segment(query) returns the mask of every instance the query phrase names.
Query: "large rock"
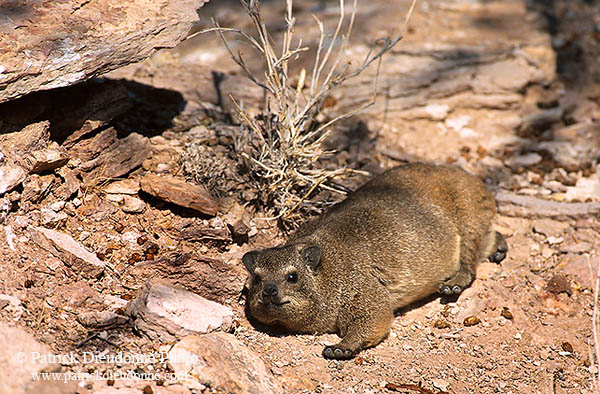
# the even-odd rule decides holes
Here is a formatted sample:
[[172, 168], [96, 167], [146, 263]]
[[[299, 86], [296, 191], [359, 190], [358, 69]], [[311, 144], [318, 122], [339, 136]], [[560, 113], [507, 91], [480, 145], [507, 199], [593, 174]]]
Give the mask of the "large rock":
[[[218, 392], [222, 392], [242, 394], [250, 393], [255, 394], [266, 394], [283, 392], [272, 376], [267, 370], [262, 360], [241, 342], [231, 334], [221, 333], [213, 333], [206, 335], [194, 335], [186, 337], [174, 346], [169, 353], [169, 363], [180, 380], [185, 381], [191, 389], [201, 389], [206, 386], [210, 387]], [[181, 379], [185, 375], [188, 379]]]
[[[28, 333], [21, 328], [8, 325], [0, 322], [0, 369], [2, 373], [2, 379], [0, 379], [0, 393], [13, 393], [17, 394], [26, 393], [62, 393], [73, 392], [74, 388], [61, 382], [60, 386], [56, 387], [52, 382], [35, 382], [31, 379], [34, 373], [54, 371], [57, 366], [60, 371], [60, 364], [50, 364], [48, 356], [57, 354], [45, 345], [38, 342]], [[48, 390], [49, 386], [53, 386], [53, 391]]]
[[100, 75], [130, 63], [144, 59], [159, 48], [172, 47], [185, 38], [193, 24], [198, 20], [197, 9], [203, 6], [208, 0], [157, 0], [151, 1], [135, 0], [124, 2], [113, 0], [99, 0], [93, 1], [68, 0], [57, 2], [26, 2], [27, 6], [7, 5], [0, 14], [0, 72], [0, 102], [19, 97], [30, 92], [66, 86]]
[[150, 282], [145, 285], [138, 295], [127, 307], [127, 314], [131, 317], [133, 325], [136, 329], [152, 339], [158, 339], [164, 342], [169, 342], [194, 333], [207, 333], [217, 330], [227, 331], [231, 329], [233, 322], [233, 313], [230, 308], [204, 298], [186, 290], [175, 288], [164, 283], [156, 282]]

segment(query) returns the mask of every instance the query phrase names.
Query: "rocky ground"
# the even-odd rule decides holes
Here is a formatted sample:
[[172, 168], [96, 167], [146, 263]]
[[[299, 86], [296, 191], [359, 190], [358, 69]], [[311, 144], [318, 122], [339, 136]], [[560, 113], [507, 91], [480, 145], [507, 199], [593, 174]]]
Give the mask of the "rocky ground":
[[[338, 340], [334, 335], [291, 335], [264, 332], [250, 325], [243, 311], [246, 274], [240, 259], [246, 251], [276, 244], [286, 237], [251, 201], [256, 191], [245, 189], [231, 164], [231, 138], [236, 116], [230, 93], [252, 111], [260, 111], [262, 94], [239, 70], [215, 36], [202, 34], [135, 64], [83, 84], [31, 94], [0, 104], [0, 325], [0, 365], [9, 374], [0, 381], [0, 392], [157, 393], [223, 392], [352, 393], [592, 393], [597, 375], [592, 328], [595, 277], [600, 263], [600, 73], [600, 4], [593, 0], [418, 1], [404, 39], [384, 58], [380, 71], [377, 103], [339, 127], [327, 143], [338, 150], [338, 164], [375, 173], [405, 162], [424, 160], [456, 164], [480, 176], [497, 195], [499, 211], [497, 229], [505, 235], [510, 249], [503, 264], [482, 263], [472, 286], [456, 300], [432, 298], [399, 313], [387, 340], [350, 361], [327, 361], [320, 356], [323, 346]], [[395, 34], [410, 2], [374, 1], [360, 5], [348, 57], [361, 58], [375, 39]], [[296, 34], [307, 45], [315, 45], [319, 36], [311, 12], [331, 27], [340, 11], [334, 2], [295, 1]], [[370, 69], [332, 94], [332, 114], [370, 100], [374, 70]], [[202, 7], [198, 29], [209, 26], [211, 15], [223, 25], [251, 30], [250, 23], [235, 0], [221, 0]], [[267, 26], [280, 32], [283, 2], [265, 1], [263, 7]], [[28, 382], [29, 376], [40, 368], [70, 382]], [[244, 49], [250, 70], [261, 72], [260, 58], [234, 40], [234, 49]], [[189, 167], [190, 147], [200, 145], [205, 153], [196, 167]], [[203, 166], [209, 172], [202, 184], [194, 182]], [[309, 54], [293, 67], [298, 70], [311, 62]]]

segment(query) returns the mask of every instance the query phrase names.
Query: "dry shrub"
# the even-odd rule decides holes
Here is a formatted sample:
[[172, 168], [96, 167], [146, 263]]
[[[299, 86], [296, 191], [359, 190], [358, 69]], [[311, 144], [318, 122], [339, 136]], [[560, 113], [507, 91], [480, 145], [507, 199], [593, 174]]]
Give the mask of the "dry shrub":
[[[330, 36], [326, 35], [323, 23], [315, 16], [316, 23], [320, 31], [320, 37], [311, 72], [301, 69], [298, 75], [290, 75], [290, 65], [309, 49], [293, 37], [296, 20], [292, 14], [293, 0], [286, 0], [285, 26], [281, 44], [277, 47], [262, 18], [259, 1], [241, 0], [242, 5], [251, 19], [255, 30], [253, 35], [237, 29], [223, 28], [216, 23], [214, 28], [206, 30], [217, 32], [233, 59], [253, 82], [265, 90], [265, 111], [253, 117], [232, 97], [240, 117], [243, 121], [238, 134], [233, 136], [233, 153], [237, 156], [239, 173], [245, 174], [249, 187], [256, 190], [256, 200], [286, 227], [295, 227], [307, 213], [319, 213], [323, 207], [331, 203], [331, 198], [322, 198], [322, 191], [345, 194], [336, 181], [361, 172], [348, 167], [336, 168], [329, 159], [335, 152], [324, 149], [323, 142], [331, 133], [333, 125], [343, 119], [347, 119], [374, 103], [378, 71], [374, 79], [372, 100], [360, 107], [329, 119], [322, 115], [326, 101], [333, 91], [346, 81], [357, 76], [373, 62], [379, 71], [381, 57], [403, 37], [399, 34], [393, 38], [386, 37], [375, 42], [362, 62], [356, 65], [344, 56], [348, 47], [357, 9], [357, 0], [353, 1], [353, 9], [347, 17], [344, 0], [339, 0], [340, 13], [335, 30]], [[246, 65], [241, 53], [235, 53], [225, 36], [227, 32], [236, 34], [260, 54], [265, 66], [264, 76], [260, 78], [254, 75]], [[414, 0], [409, 15], [414, 6]]]

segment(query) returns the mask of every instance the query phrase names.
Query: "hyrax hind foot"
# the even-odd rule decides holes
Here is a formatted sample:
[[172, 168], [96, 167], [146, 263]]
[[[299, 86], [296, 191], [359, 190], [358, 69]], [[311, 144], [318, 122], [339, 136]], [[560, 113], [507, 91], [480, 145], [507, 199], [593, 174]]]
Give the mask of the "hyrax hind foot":
[[447, 296], [460, 294], [466, 287], [470, 285], [473, 280], [473, 273], [462, 267], [460, 271], [458, 272], [452, 277], [440, 285], [439, 292], [443, 295]]
[[345, 360], [353, 358], [357, 352], [354, 352], [350, 350], [341, 348], [336, 345], [332, 345], [324, 348], [322, 354], [324, 358], [329, 359]]
[[495, 236], [496, 240], [495, 239], [496, 250], [488, 257], [488, 261], [498, 263], [502, 262], [505, 258], [508, 250], [508, 246], [503, 236], [499, 232], [495, 232]]

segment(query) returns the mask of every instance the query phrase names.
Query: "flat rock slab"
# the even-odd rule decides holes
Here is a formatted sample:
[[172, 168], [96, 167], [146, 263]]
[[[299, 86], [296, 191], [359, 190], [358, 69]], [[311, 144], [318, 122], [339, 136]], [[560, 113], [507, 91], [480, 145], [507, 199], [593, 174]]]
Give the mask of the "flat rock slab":
[[60, 2], [44, 1], [26, 2], [27, 6], [4, 6], [0, 15], [0, 72], [0, 102], [19, 97], [30, 92], [66, 86], [97, 76], [125, 65], [146, 58], [158, 48], [172, 47], [184, 39], [193, 25], [198, 19], [197, 9], [203, 6], [208, 0], [160, 0], [150, 1], [136, 0], [124, 2], [116, 0], [100, 0], [92, 1], [69, 0]]
[[59, 146], [55, 142], [51, 142], [48, 148], [32, 152], [25, 157], [27, 167], [31, 173], [47, 173], [63, 166], [69, 161], [69, 156], [64, 148]]
[[114, 182], [102, 188], [104, 192], [110, 194], [118, 194], [137, 195], [140, 189], [139, 181], [136, 179], [126, 179]]
[[[40, 121], [42, 122], [32, 123], [25, 126], [20, 131], [0, 134], [0, 149], [8, 158], [15, 160], [20, 158], [11, 156], [20, 156], [36, 150], [44, 149], [47, 146], [50, 139], [50, 121]], [[14, 108], [9, 108], [3, 111], [0, 110], [0, 117], [2, 117], [4, 122], [11, 123], [5, 119], [10, 117], [10, 113], [19, 112]], [[32, 112], [37, 112], [37, 111], [31, 108]]]
[[104, 268], [104, 263], [96, 257], [96, 255], [88, 251], [70, 236], [64, 233], [41, 227], [32, 227], [30, 232], [33, 241], [39, 246], [61, 260], [64, 264], [72, 269], [76, 274], [80, 274], [86, 278], [97, 278], [102, 275]]
[[218, 205], [216, 201], [205, 188], [199, 185], [190, 184], [184, 180], [169, 176], [160, 176], [148, 173], [142, 179], [140, 184], [143, 191], [159, 199], [212, 216], [216, 215], [218, 209]]
[[195, 333], [207, 333], [217, 330], [227, 331], [231, 329], [233, 322], [233, 313], [230, 308], [204, 298], [187, 290], [177, 288], [156, 281], [147, 283], [140, 291], [137, 297], [128, 304], [126, 311], [130, 317], [135, 328], [153, 340], [158, 339], [166, 343]]
[[282, 393], [281, 389], [267, 370], [262, 360], [233, 335], [224, 333], [213, 333], [205, 335], [192, 335], [185, 338], [176, 344], [169, 353], [169, 363], [178, 377], [187, 375], [189, 378], [185, 381], [191, 389], [200, 389], [204, 386], [210, 387], [218, 392], [263, 394], [274, 393]]
[[501, 214], [509, 216], [531, 217], [532, 216], [561, 218], [559, 217], [588, 217], [600, 214], [600, 202], [578, 203], [567, 203], [548, 200], [538, 198], [505, 191], [498, 191], [495, 196], [498, 203], [498, 210]]
[[534, 232], [548, 236], [558, 236], [569, 229], [570, 225], [565, 222], [556, 221], [549, 219], [539, 219], [534, 222], [533, 229]]

